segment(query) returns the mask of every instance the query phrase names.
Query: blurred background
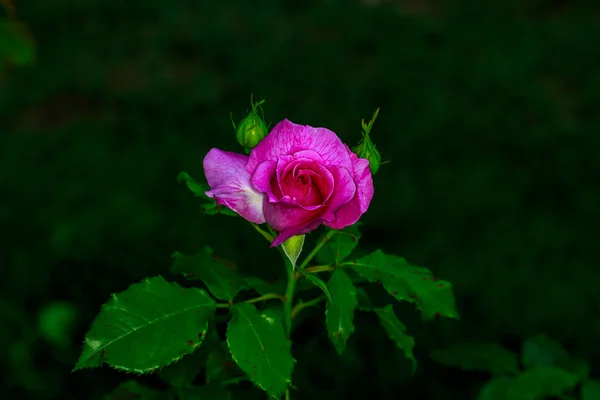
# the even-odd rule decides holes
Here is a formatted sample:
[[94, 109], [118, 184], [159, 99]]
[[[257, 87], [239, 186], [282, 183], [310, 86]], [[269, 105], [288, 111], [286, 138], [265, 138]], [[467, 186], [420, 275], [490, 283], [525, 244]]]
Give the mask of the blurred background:
[[[86, 330], [111, 292], [119, 292], [140, 278], [161, 274], [168, 278], [172, 251], [198, 252], [205, 244], [236, 262], [242, 269], [267, 274], [280, 267], [279, 257], [249, 225], [238, 218], [202, 215], [199, 201], [175, 178], [182, 169], [203, 180], [202, 158], [212, 146], [239, 152], [229, 114], [237, 121], [248, 113], [250, 96], [264, 100], [265, 119], [273, 124], [286, 117], [297, 123], [329, 127], [352, 147], [360, 138], [360, 120], [382, 107], [371, 135], [387, 163], [375, 177], [375, 198], [363, 220], [362, 246], [400, 255], [454, 283], [461, 321], [423, 322], [411, 306], [400, 314], [416, 341], [417, 373], [410, 377], [410, 365], [369, 315], [357, 314], [357, 329], [342, 357], [337, 356], [324, 331], [322, 310], [316, 309], [295, 332], [293, 352], [298, 361], [293, 383], [301, 389], [297, 399], [343, 399], [351, 396], [375, 399], [473, 399], [489, 375], [444, 367], [430, 358], [430, 350], [464, 341], [496, 342], [519, 353], [523, 339], [542, 333], [562, 343], [570, 354], [586, 360], [594, 377], [600, 377], [600, 245], [599, 240], [600, 168], [600, 7], [596, 1], [521, 0], [500, 2], [413, 0], [308, 1], [88, 0], [4, 1], [0, 31], [0, 381], [5, 399], [99, 399], [130, 377], [105, 367], [71, 374]], [[247, 387], [234, 398], [265, 398], [259, 391]], [[163, 384], [157, 377], [139, 377], [140, 382], [156, 388]]]

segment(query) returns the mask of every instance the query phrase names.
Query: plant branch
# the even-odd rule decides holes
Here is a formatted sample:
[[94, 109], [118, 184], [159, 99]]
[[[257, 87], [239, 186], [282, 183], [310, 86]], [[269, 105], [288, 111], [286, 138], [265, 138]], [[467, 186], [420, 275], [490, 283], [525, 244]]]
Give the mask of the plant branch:
[[284, 313], [284, 324], [288, 338], [291, 334], [292, 326], [292, 309], [293, 299], [296, 283], [295, 274], [291, 267], [288, 270], [288, 278], [287, 285], [284, 297], [283, 309]]
[[255, 223], [251, 223], [252, 226], [264, 237], [271, 243], [273, 242], [274, 238], [271, 234], [261, 228], [260, 227], [259, 225]]
[[[243, 301], [240, 303], [249, 303], [247, 304], [255, 303], [272, 299], [277, 299], [284, 300], [283, 296], [279, 294], [274, 293], [270, 293], [259, 297]], [[217, 303], [216, 306], [218, 308], [228, 308], [234, 305], [232, 304], [234, 303]]]
[[271, 299], [277, 299], [284, 300], [283, 296], [279, 294], [274, 293], [270, 293], [259, 297], [243, 301], [243, 303], [254, 303]]
[[313, 249], [303, 261], [301, 265], [300, 264], [299, 269], [304, 269], [309, 263], [312, 259], [322, 247], [331, 237], [337, 233], [337, 231], [332, 229], [325, 234], [325, 235], [317, 244]]
[[294, 319], [299, 312], [304, 309], [315, 305], [324, 300], [326, 299], [323, 295], [312, 300], [305, 302], [301, 302], [299, 303], [292, 309], [291, 314], [291, 318]]
[[326, 265], [321, 265], [319, 266], [313, 266], [305, 268], [304, 271], [308, 273], [317, 273], [330, 271], [334, 271], [336, 267], [332, 266]]

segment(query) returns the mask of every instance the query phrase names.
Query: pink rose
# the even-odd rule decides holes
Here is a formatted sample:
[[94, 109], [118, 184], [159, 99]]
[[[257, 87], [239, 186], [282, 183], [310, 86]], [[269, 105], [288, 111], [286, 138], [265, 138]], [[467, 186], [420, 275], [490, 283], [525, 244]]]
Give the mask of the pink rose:
[[271, 131], [251, 152], [248, 156], [212, 148], [203, 161], [205, 173], [210, 189], [206, 194], [221, 204], [233, 210], [249, 221], [259, 224], [266, 222], [279, 234], [271, 245], [276, 246], [293, 236], [308, 233], [323, 224], [336, 230], [354, 224], [368, 208], [374, 192], [372, 178], [368, 160], [359, 158], [331, 130], [295, 124], [286, 119], [277, 124]]

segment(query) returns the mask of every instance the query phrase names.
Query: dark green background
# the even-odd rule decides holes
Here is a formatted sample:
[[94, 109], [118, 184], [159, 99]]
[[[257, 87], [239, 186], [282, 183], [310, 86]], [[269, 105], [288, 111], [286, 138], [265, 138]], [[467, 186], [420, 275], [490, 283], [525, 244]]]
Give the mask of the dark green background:
[[[294, 335], [295, 383], [301, 390], [298, 399], [344, 399], [352, 395], [374, 399], [472, 399], [488, 376], [444, 368], [427, 358], [430, 349], [465, 340], [497, 341], [518, 351], [524, 337], [544, 332], [592, 364], [592, 375], [600, 376], [599, 184], [600, 116], [600, 8], [591, 2], [546, 1], [462, 2], [444, 6], [434, 1], [259, 1], [58, 0], [16, 2], [20, 19], [29, 26], [37, 42], [37, 60], [32, 66], [5, 66], [0, 76], [0, 382], [9, 399], [97, 399], [130, 377], [105, 368], [71, 374], [85, 331], [110, 293], [121, 291], [142, 277], [168, 273], [172, 251], [195, 252], [207, 244], [245, 269], [266, 274], [282, 268], [277, 253], [242, 219], [202, 216], [198, 200], [174, 178], [181, 169], [202, 179], [202, 158], [212, 146], [239, 152], [228, 113], [241, 120], [249, 106], [249, 97], [262, 98], [268, 123], [287, 118], [298, 123], [329, 127], [351, 146], [360, 139], [360, 121], [382, 107], [372, 136], [387, 163], [375, 177], [375, 198], [363, 220], [363, 246], [401, 255], [454, 283], [462, 320], [422, 323], [410, 306], [401, 316], [416, 339], [419, 370], [411, 379], [407, 363], [371, 317], [359, 314], [357, 331], [341, 359], [327, 340], [318, 309]], [[54, 337], [39, 328], [49, 306], [55, 333]], [[75, 315], [71, 325], [60, 322], [59, 310]], [[159, 379], [144, 376], [140, 381], [161, 388]], [[253, 390], [236, 398], [264, 398]]]

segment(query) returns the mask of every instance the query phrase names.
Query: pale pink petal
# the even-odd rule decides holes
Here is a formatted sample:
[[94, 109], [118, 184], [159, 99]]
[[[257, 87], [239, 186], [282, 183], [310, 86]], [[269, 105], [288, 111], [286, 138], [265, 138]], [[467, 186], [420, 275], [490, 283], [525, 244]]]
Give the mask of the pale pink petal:
[[267, 160], [277, 161], [279, 156], [286, 155], [292, 155], [298, 152], [312, 150], [320, 156], [324, 165], [336, 165], [345, 167], [350, 170], [352, 167], [352, 162], [345, 146], [335, 133], [325, 128], [317, 128], [295, 124], [286, 119], [277, 124], [271, 131], [251, 152], [246, 168], [249, 173], [253, 174], [259, 164]]
[[373, 183], [368, 160], [364, 159], [360, 159], [355, 155], [353, 156], [354, 166], [353, 171], [357, 189], [353, 198], [347, 203], [336, 210], [334, 219], [330, 221], [326, 221], [324, 224], [334, 229], [341, 229], [357, 222], [363, 213], [367, 211], [374, 193]]
[[211, 189], [205, 195], [216, 199], [217, 204], [224, 205], [241, 215], [246, 220], [260, 224], [264, 223], [265, 219], [263, 211], [263, 203], [264, 195], [255, 189], [250, 180], [250, 174], [246, 171], [245, 167], [248, 157], [237, 153], [227, 152], [214, 148], [209, 151], [204, 159], [203, 163], [205, 175]]

